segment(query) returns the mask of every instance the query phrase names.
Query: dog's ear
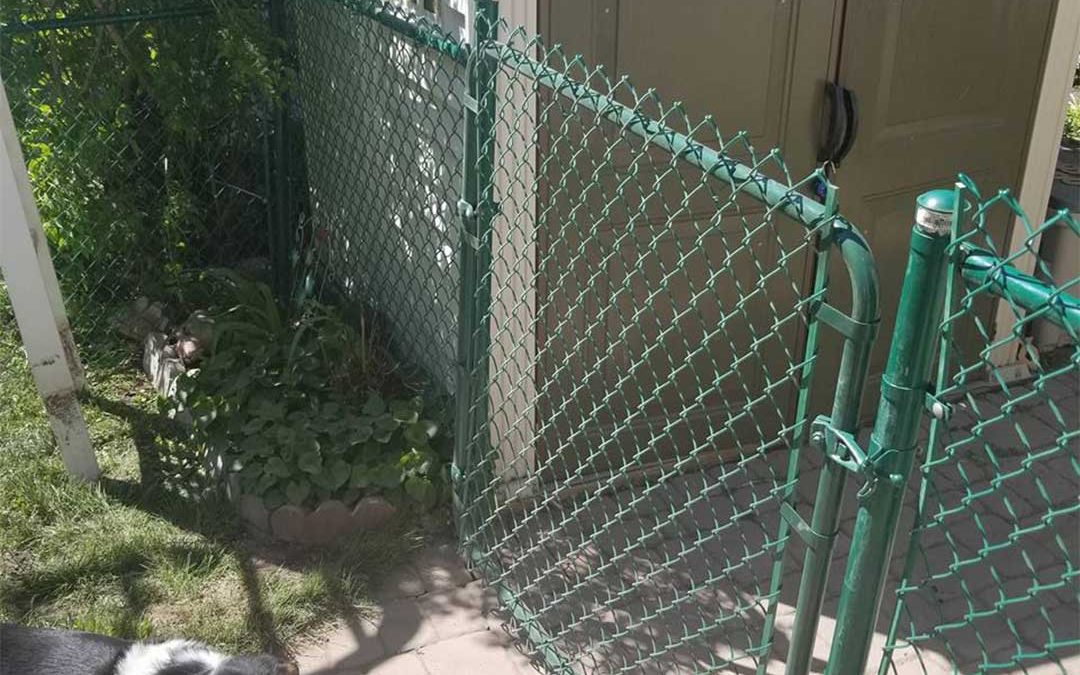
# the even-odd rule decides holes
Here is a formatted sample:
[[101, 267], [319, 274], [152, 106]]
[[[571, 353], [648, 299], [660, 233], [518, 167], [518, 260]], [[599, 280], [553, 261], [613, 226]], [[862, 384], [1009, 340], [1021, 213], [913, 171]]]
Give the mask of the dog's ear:
[[277, 670], [275, 675], [299, 675], [299, 670], [298, 665], [294, 662], [283, 662], [278, 664]]

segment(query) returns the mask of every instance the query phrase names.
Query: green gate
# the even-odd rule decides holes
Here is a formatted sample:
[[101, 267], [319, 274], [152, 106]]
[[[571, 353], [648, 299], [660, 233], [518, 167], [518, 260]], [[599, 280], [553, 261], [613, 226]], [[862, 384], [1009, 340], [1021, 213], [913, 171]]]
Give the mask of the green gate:
[[[848, 338], [837, 391], [838, 425], [852, 432], [877, 316], [876, 275], [867, 247], [856, 230], [836, 216], [834, 191], [827, 190], [824, 206], [803, 196], [822, 176], [793, 181], [778, 154], [755, 152], [744, 135], [725, 137], [708, 121], [696, 125], [678, 106], [666, 106], [651, 92], [639, 92], [521, 34], [498, 41], [495, 17], [481, 14], [470, 72], [463, 203], [462, 378], [459, 384], [458, 450], [455, 464], [459, 531], [467, 557], [496, 589], [513, 622], [552, 672], [640, 672], [655, 664], [677, 664], [693, 673], [748, 668], [765, 672], [786, 581], [782, 562], [795, 525], [827, 560], [828, 540], [819, 540], [793, 509], [800, 451], [808, 433], [807, 413], [821, 324]], [[850, 317], [828, 304], [828, 257], [834, 253], [848, 269], [855, 299]]]

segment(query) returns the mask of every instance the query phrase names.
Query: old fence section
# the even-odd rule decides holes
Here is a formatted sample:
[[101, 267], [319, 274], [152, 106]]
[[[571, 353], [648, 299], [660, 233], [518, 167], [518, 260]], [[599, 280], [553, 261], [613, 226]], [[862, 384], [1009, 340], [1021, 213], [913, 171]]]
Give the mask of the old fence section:
[[252, 29], [269, 35], [260, 11], [217, 12], [210, 3], [168, 3], [146, 0], [108, 11], [106, 3], [7, 2], [0, 4], [0, 69], [71, 322], [84, 354], [93, 360], [105, 334], [113, 332], [115, 316], [136, 296], [171, 297], [186, 270], [268, 255], [267, 200], [269, 93], [273, 86], [264, 64], [244, 59], [244, 45]]
[[[328, 299], [362, 306], [397, 356], [455, 401], [454, 516], [463, 553], [497, 593], [507, 625], [540, 668], [553, 673], [809, 673], [1080, 672], [1077, 578], [1080, 538], [1080, 303], [1077, 273], [1046, 254], [1078, 246], [1080, 227], [1065, 213], [1037, 226], [1007, 192], [984, 194], [967, 178], [912, 205], [911, 254], [899, 307], [879, 308], [876, 266], [858, 227], [846, 221], [824, 174], [793, 175], [777, 152], [753, 148], [746, 133], [731, 134], [506, 24], [493, 3], [479, 0], [467, 43], [459, 34], [461, 18], [374, 0], [311, 0], [175, 5], [146, 0], [114, 13], [63, 16], [6, 6], [0, 16], [0, 65], [49, 242], [78, 336], [109, 326], [109, 314], [141, 293], [167, 297], [187, 270], [263, 258], [281, 283], [299, 263]], [[874, 410], [859, 411], [873, 340], [891, 341], [872, 432], [858, 433]], [[895, 312], [894, 336], [876, 335], [881, 311]], [[191, 68], [163, 68], [158, 56], [167, 51]]]

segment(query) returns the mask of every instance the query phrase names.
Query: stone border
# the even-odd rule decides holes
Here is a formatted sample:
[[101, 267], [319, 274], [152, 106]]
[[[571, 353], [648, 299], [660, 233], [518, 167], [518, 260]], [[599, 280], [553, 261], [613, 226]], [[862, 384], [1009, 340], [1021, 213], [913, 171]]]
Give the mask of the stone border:
[[[246, 527], [252, 532], [290, 543], [313, 545], [326, 545], [345, 535], [381, 527], [393, 518], [398, 509], [383, 497], [374, 496], [364, 497], [351, 509], [341, 501], [331, 500], [322, 503], [313, 510], [286, 504], [270, 512], [257, 496], [240, 493], [236, 480], [229, 479], [226, 484], [229, 499], [236, 504]], [[175, 397], [177, 379], [187, 370], [182, 360], [168, 342], [167, 334], [160, 332], [149, 332], [143, 341], [143, 368], [158, 393], [167, 398]], [[177, 419], [190, 427], [191, 421], [190, 414], [185, 411]], [[220, 473], [223, 467], [214, 466], [215, 473]]]
[[248, 528], [256, 532], [284, 542], [313, 545], [325, 545], [350, 534], [376, 529], [386, 524], [396, 515], [397, 509], [384, 498], [376, 496], [364, 497], [351, 509], [341, 501], [331, 500], [322, 503], [314, 510], [289, 504], [281, 506], [271, 511], [266, 508], [261, 499], [253, 495], [244, 494], [239, 496], [238, 505], [241, 516]]

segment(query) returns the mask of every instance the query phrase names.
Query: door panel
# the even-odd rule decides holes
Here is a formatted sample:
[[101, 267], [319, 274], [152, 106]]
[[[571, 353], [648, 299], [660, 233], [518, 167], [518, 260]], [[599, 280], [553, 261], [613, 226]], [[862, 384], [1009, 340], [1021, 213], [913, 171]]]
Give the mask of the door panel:
[[[879, 265], [882, 296], [882, 325], [870, 372], [878, 374], [883, 370], [906, 262], [916, 195], [928, 189], [953, 186], [958, 172], [969, 173], [988, 189], [1019, 184], [1053, 4], [1053, 0], [908, 0], [883, 3], [847, 2], [839, 72], [840, 82], [856, 94], [859, 126], [855, 144], [836, 174], [842, 212], [865, 232]], [[876, 374], [864, 400], [863, 415], [872, 414], [879, 389]], [[839, 351], [834, 344], [821, 364], [831, 373], [838, 361]], [[829, 387], [822, 377], [818, 382], [818, 403], [824, 409]], [[843, 279], [843, 272], [836, 269], [833, 279]], [[1009, 223], [998, 223], [1003, 233]], [[834, 285], [846, 291], [844, 283]]]
[[[783, 250], [801, 244], [801, 227], [789, 221], [766, 227], [747, 242], [744, 228], [762, 223], [763, 207], [744, 199], [727, 205], [726, 189], [694, 168], [660, 152], [564, 101], [542, 100], [540, 167], [543, 194], [537, 237], [543, 279], [539, 280], [538, 460], [556, 475], [567, 475], [587, 460], [590, 472], [675, 460], [691, 452], [719, 456], [741, 445], [758, 446], [790, 422], [782, 414], [793, 409], [794, 387], [780, 385], [761, 396], [770, 383], [781, 380], [804, 337], [801, 322], [783, 312], [793, 307], [807, 272], [805, 260], [797, 259], [789, 275], [779, 275], [755, 288], [765, 271], [775, 269]], [[667, 104], [682, 101], [693, 125], [710, 114], [726, 136], [743, 129], [759, 151], [784, 146], [792, 175], [813, 169], [820, 90], [829, 70], [836, 0], [549, 0], [540, 3], [541, 31], [567, 55], [581, 53], [590, 66], [602, 65], [611, 79], [629, 75], [641, 95], [651, 86]], [[568, 247], [588, 253], [567, 266], [543, 263], [569, 256]], [[699, 134], [700, 141], [717, 148], [724, 139]], [[620, 101], [633, 105], [631, 91], [620, 89]], [[677, 115], [667, 122], [679, 130], [687, 123]], [[641, 112], [655, 118], [659, 112], [647, 102]]]

